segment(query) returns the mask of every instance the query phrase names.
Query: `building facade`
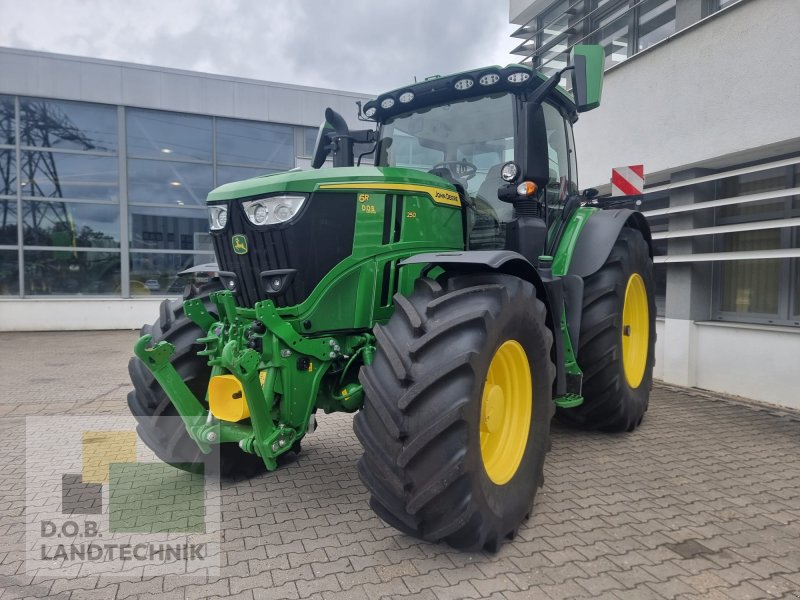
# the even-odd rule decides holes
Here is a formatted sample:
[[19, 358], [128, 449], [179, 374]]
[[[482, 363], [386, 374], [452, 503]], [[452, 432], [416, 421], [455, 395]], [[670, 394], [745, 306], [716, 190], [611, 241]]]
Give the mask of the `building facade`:
[[188, 267], [213, 261], [204, 199], [211, 189], [227, 182], [308, 165], [326, 106], [354, 121], [357, 101], [367, 99], [366, 95], [14, 49], [0, 48], [0, 330], [28, 330], [132, 328], [153, 320], [162, 297], [180, 295], [184, 282], [175, 274]]
[[566, 51], [576, 43], [602, 43], [607, 53], [602, 107], [582, 116], [575, 129], [582, 186], [608, 191], [611, 168], [644, 163], [647, 184], [642, 209], [654, 230], [658, 304], [656, 376], [666, 382], [723, 392], [800, 409], [800, 396], [793, 375], [800, 360], [800, 115], [795, 106], [800, 93], [800, 40], [794, 31], [800, 20], [800, 3], [790, 0], [510, 0], [510, 20], [518, 25], [516, 54], [548, 72], [566, 66]]

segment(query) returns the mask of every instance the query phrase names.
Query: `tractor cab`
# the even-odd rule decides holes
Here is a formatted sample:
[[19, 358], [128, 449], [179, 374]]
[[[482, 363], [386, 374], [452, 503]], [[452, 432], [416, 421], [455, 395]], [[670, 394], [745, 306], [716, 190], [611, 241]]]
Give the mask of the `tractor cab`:
[[373, 142], [375, 167], [399, 167], [424, 171], [442, 178], [457, 190], [464, 211], [465, 247], [469, 250], [507, 249], [519, 252], [534, 264], [540, 255], [552, 254], [566, 213], [578, 205], [577, 162], [571, 126], [582, 112], [599, 106], [602, 65], [592, 47], [576, 47], [571, 66], [574, 98], [558, 85], [561, 72], [549, 79], [525, 65], [494, 66], [443, 77], [437, 76], [381, 95], [364, 105], [360, 119], [374, 121], [377, 129], [350, 132], [340, 116], [329, 110], [320, 129], [314, 167], [320, 166], [328, 154], [333, 152], [334, 166], [353, 165], [353, 143]]

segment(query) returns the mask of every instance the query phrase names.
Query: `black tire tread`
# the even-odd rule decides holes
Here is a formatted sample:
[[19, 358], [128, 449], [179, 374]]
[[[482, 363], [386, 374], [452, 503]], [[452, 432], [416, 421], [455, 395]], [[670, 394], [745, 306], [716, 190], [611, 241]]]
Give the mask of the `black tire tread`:
[[[655, 317], [653, 266], [646, 241], [638, 230], [625, 226], [621, 231], [606, 262], [598, 271], [584, 280], [583, 310], [577, 359], [584, 373], [583, 386], [584, 404], [568, 409], [558, 409], [557, 414], [560, 421], [572, 427], [610, 432], [632, 431], [640, 424], [647, 409], [654, 365]], [[621, 348], [622, 307], [628, 278], [632, 272], [638, 272], [643, 278], [648, 293], [650, 325], [648, 359], [644, 377], [638, 389], [630, 389], [623, 375]]]
[[[354, 418], [354, 430], [365, 451], [357, 469], [371, 496], [370, 506], [384, 521], [410, 535], [433, 541], [445, 541], [456, 548], [475, 550], [497, 548], [501, 540], [514, 533], [522, 517], [501, 531], [471, 501], [466, 442], [468, 431], [466, 408], [469, 403], [469, 391], [482, 384], [476, 372], [476, 348], [486, 335], [487, 323], [497, 319], [513, 303], [530, 303], [542, 328], [548, 358], [553, 337], [545, 325], [545, 306], [536, 298], [534, 286], [515, 277], [484, 273], [477, 275], [461, 275], [439, 281], [420, 278], [411, 296], [395, 296], [396, 315], [385, 325], [376, 327], [378, 349], [372, 366], [361, 368], [360, 379], [366, 392], [365, 406]], [[543, 369], [549, 390], [556, 370], [548, 359]], [[554, 407], [548, 396], [545, 418], [549, 424]], [[535, 491], [543, 482], [541, 464], [538, 470]], [[549, 438], [540, 442], [549, 449]], [[421, 418], [425, 414], [436, 415], [429, 419]]]

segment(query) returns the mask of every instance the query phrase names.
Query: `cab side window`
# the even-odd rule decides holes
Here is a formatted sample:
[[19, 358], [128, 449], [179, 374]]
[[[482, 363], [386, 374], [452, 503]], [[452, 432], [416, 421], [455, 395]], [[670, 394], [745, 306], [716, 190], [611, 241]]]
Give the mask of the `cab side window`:
[[562, 208], [571, 190], [570, 177], [570, 156], [565, 121], [559, 110], [549, 103], [543, 103], [543, 111], [547, 136], [549, 167], [549, 179], [546, 189], [546, 197], [547, 205], [551, 208]]
[[575, 142], [571, 123], [565, 120], [565, 126], [567, 134], [569, 147], [568, 149], [569, 155], [569, 184], [568, 189], [570, 196], [579, 195], [578, 179], [577, 158]]

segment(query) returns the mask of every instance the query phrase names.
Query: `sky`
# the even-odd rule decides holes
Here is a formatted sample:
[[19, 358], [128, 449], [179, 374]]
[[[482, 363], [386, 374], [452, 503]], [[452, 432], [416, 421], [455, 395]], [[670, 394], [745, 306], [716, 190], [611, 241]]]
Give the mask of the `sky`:
[[376, 94], [434, 74], [442, 75], [492, 64], [516, 62], [508, 53], [516, 45], [509, 35], [516, 28], [508, 23], [509, 0], [265, 0], [27, 0], [0, 0], [0, 46], [20, 48], [162, 66], [272, 81]]

